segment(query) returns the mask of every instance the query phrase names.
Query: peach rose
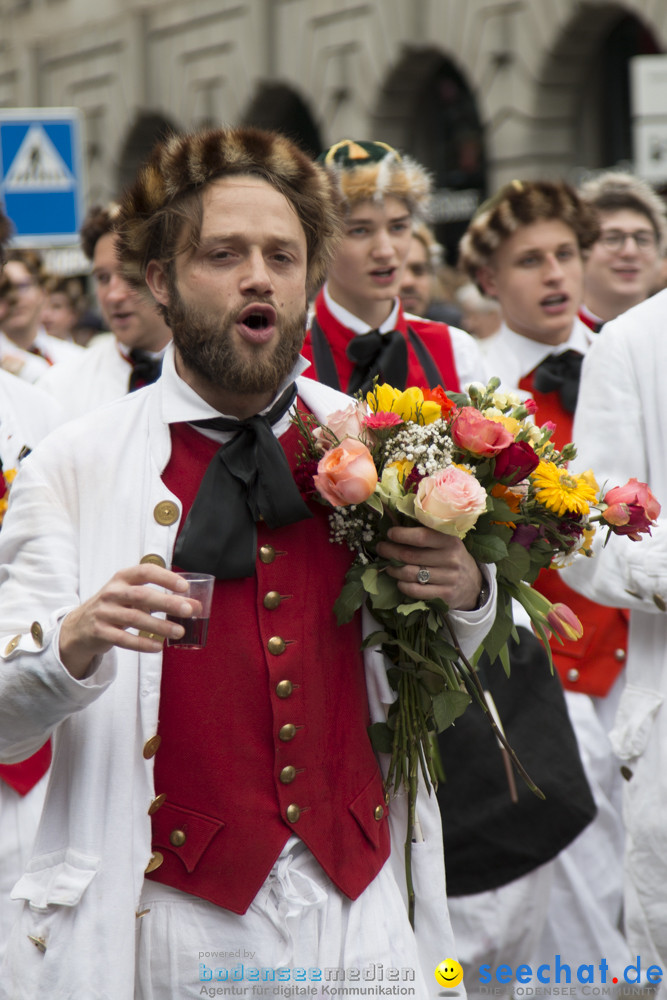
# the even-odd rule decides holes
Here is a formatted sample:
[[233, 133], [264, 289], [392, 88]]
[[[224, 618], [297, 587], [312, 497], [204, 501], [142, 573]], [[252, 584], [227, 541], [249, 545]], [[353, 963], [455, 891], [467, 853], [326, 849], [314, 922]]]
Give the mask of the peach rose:
[[316, 428], [312, 434], [322, 451], [327, 451], [346, 438], [358, 438], [369, 445], [373, 443], [372, 434], [366, 427], [365, 421], [368, 416], [368, 408], [363, 402], [351, 404], [343, 410], [335, 411], [328, 415], [325, 426]]
[[352, 505], [364, 502], [374, 491], [378, 481], [377, 471], [372, 457], [367, 447], [357, 439], [346, 438], [336, 447], [326, 452], [318, 464], [317, 473], [313, 478], [316, 487], [321, 496], [335, 507]]
[[474, 476], [454, 466], [450, 466], [434, 475], [423, 478], [419, 484], [414, 507], [415, 517], [423, 524], [441, 532], [463, 538], [480, 516], [486, 509], [487, 495], [485, 490]]
[[492, 456], [497, 454], [514, 442], [514, 437], [506, 428], [496, 421], [485, 418], [480, 412], [473, 407], [464, 407], [459, 410], [451, 425], [453, 441], [460, 447], [478, 456]]

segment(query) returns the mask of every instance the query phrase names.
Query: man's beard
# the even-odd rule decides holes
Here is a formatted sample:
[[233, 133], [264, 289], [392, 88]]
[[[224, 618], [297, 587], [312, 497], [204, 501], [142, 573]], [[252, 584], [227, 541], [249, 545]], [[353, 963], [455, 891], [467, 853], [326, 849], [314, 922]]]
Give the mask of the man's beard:
[[[278, 340], [270, 351], [258, 349], [256, 357], [245, 357], [235, 348], [232, 330], [245, 305], [234, 313], [226, 312], [221, 315], [195, 306], [186, 306], [176, 288], [172, 286], [168, 311], [168, 322], [172, 330], [174, 343], [185, 366], [221, 389], [243, 395], [275, 392], [293, 369], [304, 341], [306, 318], [305, 309], [294, 318], [278, 317]], [[265, 300], [258, 296], [252, 300], [259, 303]]]

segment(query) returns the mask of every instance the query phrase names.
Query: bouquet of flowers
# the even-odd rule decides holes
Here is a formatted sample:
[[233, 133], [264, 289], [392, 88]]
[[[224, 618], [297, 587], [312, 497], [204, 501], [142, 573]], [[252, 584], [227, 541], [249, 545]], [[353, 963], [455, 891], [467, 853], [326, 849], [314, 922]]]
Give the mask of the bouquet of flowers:
[[388, 677], [396, 696], [386, 722], [371, 726], [371, 739], [376, 750], [391, 754], [386, 787], [395, 793], [404, 784], [408, 795], [407, 878], [412, 920], [413, 897], [410, 858], [419, 770], [429, 790], [437, 784], [430, 737], [453, 723], [474, 697], [486, 712], [497, 737], [528, 784], [541, 795], [517, 761], [487, 703], [472, 664], [463, 656], [443, 600], [413, 600], [403, 595], [375, 549], [392, 525], [420, 523], [460, 539], [477, 562], [495, 564], [498, 590], [497, 615], [483, 645], [492, 661], [498, 657], [509, 673], [508, 639], [514, 634], [512, 599], [521, 602], [550, 655], [548, 636], [575, 639], [582, 635], [581, 623], [567, 606], [550, 602], [531, 587], [542, 567], [563, 565], [579, 554], [588, 554], [596, 526], [637, 539], [654, 524], [660, 508], [647, 486], [633, 480], [602, 495], [591, 472], [575, 476], [566, 467], [576, 450], [572, 444], [558, 451], [551, 440], [554, 425], [535, 426], [535, 403], [498, 390], [498, 378], [485, 385], [472, 383], [467, 394], [409, 388], [402, 392], [387, 385], [376, 385], [366, 398], [330, 415], [322, 426], [311, 417], [295, 416], [304, 439], [303, 459], [295, 474], [301, 489], [330, 506], [332, 541], [347, 544], [356, 555], [334, 609], [340, 623], [348, 621], [365, 602], [379, 626], [364, 645], [380, 645], [389, 662]]

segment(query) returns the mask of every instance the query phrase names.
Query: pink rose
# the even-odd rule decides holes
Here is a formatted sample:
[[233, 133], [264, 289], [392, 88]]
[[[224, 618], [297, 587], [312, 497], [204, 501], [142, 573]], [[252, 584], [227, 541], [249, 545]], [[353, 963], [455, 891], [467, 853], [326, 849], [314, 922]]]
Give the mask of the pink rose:
[[322, 451], [327, 451], [345, 438], [358, 438], [368, 444], [372, 444], [372, 434], [366, 430], [365, 422], [368, 416], [368, 410], [365, 403], [353, 403], [344, 409], [335, 411], [328, 415], [325, 426], [316, 428], [312, 434]]
[[463, 538], [480, 516], [486, 509], [487, 493], [474, 476], [454, 466], [450, 466], [434, 475], [422, 479], [419, 484], [415, 501], [415, 517], [424, 525], [444, 533]]
[[451, 425], [453, 441], [460, 447], [478, 456], [494, 456], [514, 442], [513, 436], [502, 424], [484, 417], [480, 412], [473, 407], [464, 407], [458, 412]]
[[513, 442], [506, 448], [497, 454], [495, 461], [494, 475], [500, 481], [509, 486], [518, 484], [539, 466], [539, 459], [534, 450], [526, 441]]
[[661, 510], [661, 506], [647, 485], [632, 477], [624, 486], [611, 488], [604, 497], [603, 502], [609, 506], [602, 513], [602, 517], [616, 534], [629, 536], [633, 540], [639, 540], [641, 532], [650, 534], [650, 527], [654, 525]]
[[374, 492], [378, 479], [377, 473], [373, 459], [368, 449], [361, 441], [351, 438], [346, 438], [336, 447], [326, 452], [318, 464], [317, 473], [313, 478], [316, 487], [321, 496], [333, 506], [346, 506], [362, 503]]

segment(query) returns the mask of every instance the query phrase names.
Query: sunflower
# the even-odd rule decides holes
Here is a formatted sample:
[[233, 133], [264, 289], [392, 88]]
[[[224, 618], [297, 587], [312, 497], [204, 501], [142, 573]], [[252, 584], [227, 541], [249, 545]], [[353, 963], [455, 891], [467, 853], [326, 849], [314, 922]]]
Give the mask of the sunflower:
[[591, 503], [596, 501], [597, 485], [589, 474], [577, 475], [570, 473], [567, 469], [559, 467], [552, 463], [541, 461], [534, 473], [530, 477], [534, 486], [537, 500], [550, 510], [561, 516], [568, 513], [583, 515], [589, 513]]

